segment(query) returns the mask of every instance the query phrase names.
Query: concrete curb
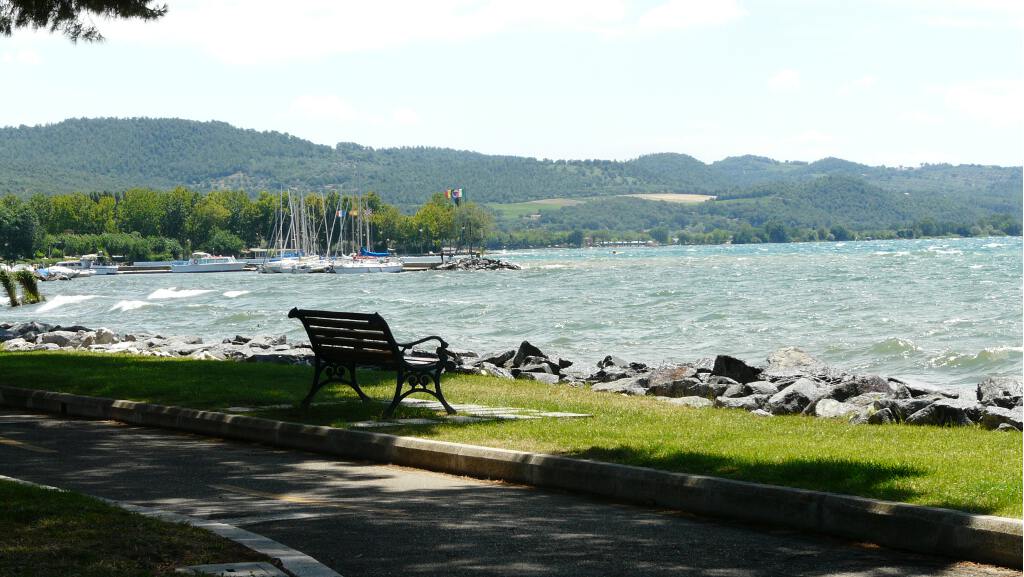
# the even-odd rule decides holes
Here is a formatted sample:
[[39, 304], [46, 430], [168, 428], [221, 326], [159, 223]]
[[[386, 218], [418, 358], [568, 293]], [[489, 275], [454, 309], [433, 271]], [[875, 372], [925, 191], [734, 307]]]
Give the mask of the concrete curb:
[[170, 429], [456, 474], [582, 492], [627, 502], [660, 506], [704, 515], [766, 524], [875, 543], [888, 547], [1021, 569], [1022, 564], [1024, 525], [1021, 520], [849, 496], [539, 454], [367, 432], [298, 424], [201, 410], [0, 386], [0, 405]]

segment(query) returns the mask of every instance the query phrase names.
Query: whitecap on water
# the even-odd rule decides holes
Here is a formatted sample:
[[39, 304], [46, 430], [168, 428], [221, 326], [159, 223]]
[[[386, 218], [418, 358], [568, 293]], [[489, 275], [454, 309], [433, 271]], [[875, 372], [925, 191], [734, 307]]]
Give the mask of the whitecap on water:
[[214, 291], [210, 289], [187, 289], [179, 290], [175, 287], [171, 287], [166, 289], [158, 289], [150, 294], [147, 298], [153, 300], [162, 299], [183, 298], [187, 298], [209, 293]]
[[223, 296], [230, 298], [235, 298], [242, 295], [250, 293], [252, 291], [244, 290], [238, 290], [234, 291], [227, 291], [223, 293]]
[[36, 309], [36, 312], [47, 312], [68, 304], [72, 304], [87, 301], [97, 297], [94, 295], [58, 295], [49, 300]]
[[151, 302], [136, 300], [123, 300], [114, 304], [108, 311], [118, 311], [125, 312], [138, 309], [147, 306], [157, 305]]

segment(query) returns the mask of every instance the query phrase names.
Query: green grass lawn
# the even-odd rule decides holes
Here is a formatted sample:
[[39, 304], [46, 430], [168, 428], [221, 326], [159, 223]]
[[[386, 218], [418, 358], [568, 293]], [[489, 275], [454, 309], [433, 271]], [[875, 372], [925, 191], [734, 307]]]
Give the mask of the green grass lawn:
[[[797, 416], [760, 418], [738, 410], [680, 408], [648, 398], [629, 398], [565, 386], [447, 374], [442, 382], [448, 401], [593, 414], [593, 418], [508, 421], [400, 427], [383, 430], [396, 434], [598, 460], [892, 500], [1012, 517], [1021, 517], [1022, 483], [1022, 448], [1020, 433], [997, 433], [974, 427], [955, 428], [851, 425], [844, 422]], [[6, 383], [24, 387], [210, 409], [238, 406], [257, 407], [299, 401], [308, 389], [312, 368], [223, 362], [174, 360], [143, 357], [57, 353], [0, 353], [0, 371]], [[307, 415], [295, 409], [266, 409], [253, 412], [254, 416], [343, 427], [352, 422], [379, 417], [384, 405], [360, 403], [349, 388], [337, 386], [323, 389], [315, 401], [334, 403], [315, 407]], [[386, 400], [393, 392], [392, 374], [361, 370], [360, 378], [370, 396]], [[424, 416], [425, 410], [402, 407], [397, 416]]]
[[24, 577], [51, 577], [61, 575], [73, 575], [77, 577], [131, 577], [149, 575], [160, 577], [176, 575], [174, 568], [200, 564], [251, 561], [269, 561], [267, 557], [204, 530], [184, 525], [164, 522], [132, 513], [79, 494], [44, 489], [7, 481], [0, 482], [0, 575]]

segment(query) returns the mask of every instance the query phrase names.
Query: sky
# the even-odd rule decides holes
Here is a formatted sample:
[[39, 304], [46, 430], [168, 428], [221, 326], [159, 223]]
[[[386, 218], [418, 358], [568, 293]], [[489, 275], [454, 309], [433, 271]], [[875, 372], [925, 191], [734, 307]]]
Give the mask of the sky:
[[873, 165], [914, 166], [925, 163], [1020, 165], [1024, 162], [1024, 0], [375, 0], [165, 0], [169, 14], [155, 22], [96, 20], [106, 42], [73, 44], [61, 35], [23, 29], [0, 41], [0, 126], [49, 124], [73, 117], [164, 117], [224, 121], [241, 128], [283, 132], [324, 145], [352, 142], [371, 147], [429, 146], [550, 159], [626, 159], [657, 152], [685, 153], [707, 162], [745, 154], [806, 161], [832, 156]]

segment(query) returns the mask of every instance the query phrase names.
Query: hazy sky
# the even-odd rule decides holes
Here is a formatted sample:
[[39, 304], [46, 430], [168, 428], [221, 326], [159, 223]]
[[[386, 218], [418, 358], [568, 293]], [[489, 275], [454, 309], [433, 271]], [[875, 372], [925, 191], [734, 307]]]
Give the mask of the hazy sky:
[[756, 154], [783, 160], [808, 160], [836, 156], [868, 164], [907, 165], [936, 162], [1018, 165], [1024, 160], [1024, 0], [777, 0], [545, 0], [295, 0], [167, 0], [169, 15], [154, 23], [98, 21], [106, 43], [74, 45], [60, 36], [23, 30], [0, 40], [0, 126], [52, 123], [70, 117], [169, 117], [225, 121], [238, 127], [285, 132], [320, 143], [353, 142], [376, 147], [426, 145], [532, 157], [625, 159], [652, 152], [681, 152], [709, 162], [733, 155]]

